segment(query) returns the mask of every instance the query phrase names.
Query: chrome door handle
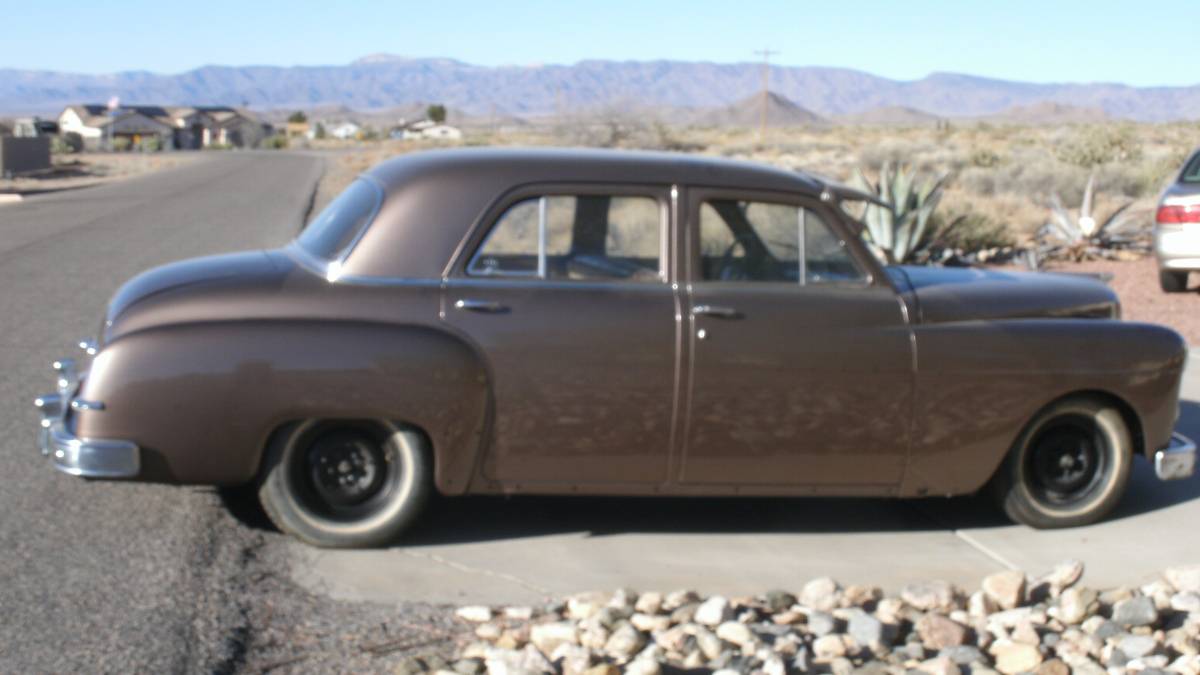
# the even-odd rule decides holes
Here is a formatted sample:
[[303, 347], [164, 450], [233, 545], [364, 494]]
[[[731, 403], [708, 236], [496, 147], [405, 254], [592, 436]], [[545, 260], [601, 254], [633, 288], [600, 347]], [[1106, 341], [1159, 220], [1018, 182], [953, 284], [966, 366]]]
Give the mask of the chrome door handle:
[[712, 305], [702, 304], [692, 307], [692, 314], [695, 316], [709, 316], [730, 319], [741, 318], [741, 314], [734, 308]]
[[483, 313], [503, 313], [508, 311], [508, 307], [497, 302], [471, 299], [460, 299], [455, 302], [454, 307], [459, 310], [471, 311]]

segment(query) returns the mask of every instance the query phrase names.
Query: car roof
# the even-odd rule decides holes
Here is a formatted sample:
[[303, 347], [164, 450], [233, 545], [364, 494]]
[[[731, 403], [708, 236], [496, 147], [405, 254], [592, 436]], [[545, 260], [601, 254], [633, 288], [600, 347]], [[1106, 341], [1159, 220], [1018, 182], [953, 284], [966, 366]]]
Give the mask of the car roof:
[[366, 172], [387, 189], [403, 187], [414, 173], [439, 174], [445, 179], [462, 181], [465, 185], [497, 176], [511, 186], [528, 183], [555, 181], [571, 181], [707, 185], [799, 191], [819, 194], [825, 184], [812, 175], [753, 162], [682, 153], [582, 148], [522, 148], [488, 147], [437, 150], [405, 154], [382, 163]]
[[811, 175], [756, 163], [678, 153], [591, 149], [493, 148], [438, 149], [402, 155], [373, 167], [363, 175], [381, 187], [385, 197], [377, 215], [341, 266], [346, 276], [373, 277], [437, 278], [472, 226], [496, 200], [513, 189], [534, 184], [588, 183], [671, 186], [676, 184], [776, 191], [819, 196], [827, 185]]

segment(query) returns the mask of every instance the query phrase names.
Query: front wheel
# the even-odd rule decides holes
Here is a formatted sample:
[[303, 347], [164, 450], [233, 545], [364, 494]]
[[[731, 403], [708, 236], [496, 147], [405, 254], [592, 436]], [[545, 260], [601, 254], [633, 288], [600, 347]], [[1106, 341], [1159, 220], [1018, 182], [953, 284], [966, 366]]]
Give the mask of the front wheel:
[[1182, 292], [1186, 290], [1188, 279], [1188, 272], [1184, 271], [1160, 270], [1159, 273], [1161, 289], [1165, 292], [1172, 293]]
[[370, 547], [391, 544], [418, 516], [431, 491], [432, 473], [426, 443], [420, 433], [385, 422], [310, 420], [285, 427], [276, 434], [266, 452], [258, 490], [259, 499], [268, 517], [280, 530], [318, 547]]
[[992, 481], [993, 492], [1007, 515], [1015, 521], [1040, 529], [1080, 526], [1099, 521], [1113, 509], [1124, 494], [1130, 475], [1133, 453], [1133, 443], [1129, 429], [1120, 411], [1110, 403], [1093, 397], [1078, 397], [1061, 401], [1040, 412], [1024, 430]]

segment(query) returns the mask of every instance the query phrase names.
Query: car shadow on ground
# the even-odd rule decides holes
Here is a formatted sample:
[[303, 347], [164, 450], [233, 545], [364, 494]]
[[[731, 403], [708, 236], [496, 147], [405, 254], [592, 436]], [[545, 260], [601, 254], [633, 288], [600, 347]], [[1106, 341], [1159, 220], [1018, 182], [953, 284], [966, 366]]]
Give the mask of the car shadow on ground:
[[[722, 498], [628, 497], [472, 497], [434, 498], [418, 524], [405, 538], [404, 545], [413, 547], [537, 537], [582, 532], [595, 536], [640, 533], [720, 534], [725, 533], [785, 534], [946, 531], [1007, 526], [1010, 522], [985, 492], [973, 496], [906, 500], [877, 498], [769, 498], [747, 497]], [[1147, 514], [1200, 498], [1200, 477], [1168, 482], [1157, 480], [1151, 463], [1136, 457], [1128, 493], [1109, 520], [1123, 519]], [[250, 489], [224, 489], [217, 492], [227, 509], [244, 524], [255, 529], [275, 531]], [[1182, 401], [1179, 430], [1193, 438], [1200, 438], [1200, 403]]]

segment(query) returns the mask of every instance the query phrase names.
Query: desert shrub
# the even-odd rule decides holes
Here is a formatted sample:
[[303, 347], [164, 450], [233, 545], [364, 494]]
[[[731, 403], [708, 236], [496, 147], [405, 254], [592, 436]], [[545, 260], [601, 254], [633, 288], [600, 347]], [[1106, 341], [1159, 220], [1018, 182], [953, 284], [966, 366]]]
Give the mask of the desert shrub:
[[287, 136], [282, 134], [276, 134], [265, 138], [260, 142], [259, 147], [263, 149], [270, 149], [274, 150], [285, 149], [288, 147], [289, 143]]
[[970, 153], [967, 161], [970, 166], [982, 168], [992, 168], [998, 166], [1001, 161], [999, 154], [988, 148], [977, 148]]
[[80, 148], [72, 145], [69, 139], [62, 135], [51, 136], [50, 149], [52, 154], [66, 154], [78, 152]]
[[111, 144], [112, 151], [123, 152], [129, 150], [131, 146], [131, 142], [129, 138], [119, 136], [112, 139]]
[[233, 149], [234, 145], [227, 143], [217, 143], [215, 142], [208, 145], [203, 149], [210, 150], [229, 150]]
[[145, 152], [156, 152], [162, 150], [162, 142], [160, 138], [156, 136], [149, 136], [142, 139], [139, 143], [139, 149]]
[[1130, 125], [1105, 125], [1083, 127], [1055, 146], [1055, 154], [1060, 161], [1079, 167], [1088, 168], [1111, 162], [1121, 162], [1137, 160], [1141, 155], [1141, 146]]
[[935, 246], [970, 253], [989, 249], [1011, 247], [1017, 242], [1009, 225], [995, 219], [986, 212], [971, 210], [956, 212], [948, 210], [945, 214], [936, 215], [933, 226], [935, 233], [933, 238]]

